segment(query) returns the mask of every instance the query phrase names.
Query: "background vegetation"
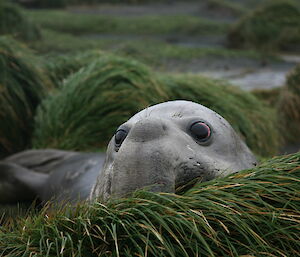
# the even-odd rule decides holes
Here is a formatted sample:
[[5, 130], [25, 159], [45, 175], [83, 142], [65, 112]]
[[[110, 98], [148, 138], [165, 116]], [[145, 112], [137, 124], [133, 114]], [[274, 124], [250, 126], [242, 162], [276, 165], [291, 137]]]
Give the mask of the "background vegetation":
[[287, 133], [283, 133], [287, 141], [294, 142], [299, 142], [300, 140], [299, 136], [300, 120], [300, 110], [299, 106], [300, 102], [300, 64], [288, 75], [287, 82], [280, 95], [278, 106], [278, 110], [280, 118], [280, 120], [284, 123], [287, 128]]
[[[24, 10], [5, 1], [0, 2], [0, 35], [6, 35], [0, 38], [0, 157], [28, 148], [44, 148], [51, 147], [84, 151], [104, 150], [105, 145], [118, 126], [136, 112], [152, 104], [168, 100], [185, 99], [201, 103], [224, 116], [258, 156], [265, 159], [278, 153], [280, 147], [289, 142], [295, 143], [299, 141], [300, 109], [299, 87], [300, 65], [288, 75], [286, 85], [277, 89], [246, 92], [224, 81], [209, 78], [195, 74], [179, 74], [180, 66], [189, 62], [189, 71], [201, 61], [204, 68], [216, 62], [230, 70], [228, 63], [241, 61], [261, 63], [261, 68], [269, 62], [280, 63], [277, 52], [283, 50], [293, 53], [297, 52], [299, 25], [299, 10], [296, 2], [284, 1], [274, 1], [261, 5], [265, 1], [253, 0], [213, 0], [201, 1], [201, 7], [191, 14], [128, 16], [84, 13], [86, 5], [77, 9], [76, 4], [85, 5], [97, 1], [65, 0], [42, 0], [29, 3], [37, 9]], [[299, 189], [300, 154], [296, 153], [265, 161], [254, 169], [240, 172], [225, 178], [196, 185], [186, 193], [179, 191], [175, 194], [155, 194], [147, 192], [136, 192], [132, 197], [102, 204], [96, 203], [58, 211], [44, 209], [25, 214], [25, 219], [0, 219], [0, 247], [0, 256], [233, 256], [300, 256], [299, 219]], [[181, 39], [208, 39], [203, 46], [191, 41], [181, 43]], [[150, 2], [128, 0], [132, 5]], [[99, 11], [96, 4], [92, 9]], [[117, 0], [108, 3], [121, 3]], [[234, 48], [228, 49], [229, 43]], [[163, 0], [154, 3], [168, 2]]]
[[47, 10], [41, 10], [37, 12], [33, 11], [28, 13], [35, 22], [46, 28], [57, 31], [77, 35], [99, 33], [119, 34], [146, 35], [166, 35], [176, 33], [187, 36], [188, 35], [200, 34], [202, 35], [220, 33], [225, 32], [227, 25], [198, 17], [183, 15], [174, 15], [165, 17], [156, 15], [151, 15], [143, 17], [114, 17], [106, 15], [93, 15], [70, 13], [60, 10], [55, 10], [51, 11]]
[[17, 38], [23, 40], [27, 40], [27, 41], [40, 39], [40, 31], [37, 26], [33, 23], [24, 15], [22, 10], [17, 6], [6, 1], [0, 1], [0, 35], [12, 35]]
[[272, 51], [280, 49], [285, 49], [294, 48], [298, 46], [300, 42], [300, 13], [299, 4], [293, 1], [288, 1], [277, 0], [273, 1], [270, 1], [245, 16], [234, 25], [228, 36], [229, 42], [232, 47], [245, 48], [255, 48], [264, 51]]
[[1, 122], [0, 131], [0, 157], [22, 150], [29, 146], [30, 139], [33, 128], [33, 120], [36, 108], [40, 102], [42, 98], [46, 95], [46, 91], [51, 88], [51, 83], [44, 71], [40, 69], [38, 59], [32, 55], [30, 51], [13, 39], [4, 37], [0, 37], [0, 118]]

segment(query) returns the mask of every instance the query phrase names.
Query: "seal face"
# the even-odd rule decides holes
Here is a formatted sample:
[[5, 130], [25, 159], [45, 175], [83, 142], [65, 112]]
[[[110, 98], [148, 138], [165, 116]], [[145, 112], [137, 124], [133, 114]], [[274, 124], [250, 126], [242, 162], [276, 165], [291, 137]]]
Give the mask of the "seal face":
[[217, 177], [221, 177], [240, 170], [250, 168], [256, 165], [256, 159], [246, 145], [239, 137], [227, 121], [217, 113], [199, 104], [187, 101], [170, 101], [147, 108], [138, 113], [119, 127], [108, 145], [106, 158], [103, 169], [99, 175], [91, 193], [90, 199], [101, 197], [105, 202], [109, 197], [122, 197], [138, 189], [145, 187], [152, 191], [167, 192], [174, 192], [176, 188], [196, 178], [203, 182]]

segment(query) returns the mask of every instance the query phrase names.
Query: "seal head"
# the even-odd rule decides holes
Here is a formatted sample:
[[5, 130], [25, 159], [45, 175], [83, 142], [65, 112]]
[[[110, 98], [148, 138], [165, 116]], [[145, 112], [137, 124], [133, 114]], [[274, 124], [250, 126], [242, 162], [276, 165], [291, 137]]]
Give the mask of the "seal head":
[[155, 105], [141, 111], [119, 127], [108, 145], [106, 159], [103, 169], [99, 175], [90, 195], [90, 199], [99, 198], [105, 201], [111, 197], [122, 197], [138, 189], [145, 187], [152, 191], [167, 192], [174, 192], [176, 188], [181, 186], [195, 179], [205, 181], [220, 177], [255, 166], [257, 162], [255, 157], [226, 120], [215, 112], [197, 103], [182, 100], [167, 102]]

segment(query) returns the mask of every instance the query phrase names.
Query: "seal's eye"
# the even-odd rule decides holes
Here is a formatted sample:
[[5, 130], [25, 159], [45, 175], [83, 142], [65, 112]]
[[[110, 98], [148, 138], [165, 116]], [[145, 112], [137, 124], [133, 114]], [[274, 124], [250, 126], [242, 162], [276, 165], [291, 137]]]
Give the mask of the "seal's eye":
[[206, 141], [210, 138], [211, 134], [211, 130], [209, 126], [203, 122], [198, 121], [198, 122], [193, 123], [190, 127], [190, 132], [191, 132], [195, 139], [201, 142], [205, 142]]
[[123, 130], [124, 129], [119, 129], [115, 134], [115, 145], [118, 147], [120, 147], [122, 143], [126, 137], [127, 135], [127, 131]]

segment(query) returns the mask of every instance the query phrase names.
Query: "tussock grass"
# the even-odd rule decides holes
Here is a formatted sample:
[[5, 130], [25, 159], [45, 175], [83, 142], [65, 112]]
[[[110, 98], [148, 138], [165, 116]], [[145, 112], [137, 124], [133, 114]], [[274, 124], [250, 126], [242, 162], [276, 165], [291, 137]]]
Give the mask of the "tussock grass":
[[43, 211], [39, 214], [20, 221], [12, 227], [0, 227], [0, 252], [4, 256], [243, 256], [300, 256], [300, 250], [300, 154], [296, 153], [292, 155], [277, 157], [268, 161], [253, 169], [240, 172], [227, 177], [196, 185], [190, 190], [181, 195], [167, 194], [161, 194], [139, 191], [129, 198], [111, 201], [106, 204], [96, 202], [89, 206], [85, 205], [56, 212]]
[[124, 122], [138, 111], [152, 104], [161, 102], [167, 99], [165, 94], [162, 89], [157, 83], [149, 70], [140, 63], [130, 60], [121, 58], [106, 56], [92, 63], [88, 66], [83, 68], [64, 81], [62, 88], [58, 93], [45, 100], [37, 113], [33, 145], [39, 148], [51, 147], [55, 148], [80, 150], [96, 148], [100, 146], [104, 147], [119, 125]]
[[51, 87], [51, 84], [47, 77], [39, 66], [39, 62], [24, 46], [10, 38], [4, 37], [0, 37], [0, 121], [0, 157], [22, 150], [28, 146], [33, 126], [33, 117], [37, 106], [46, 93], [47, 89]]
[[300, 65], [299, 65], [288, 75], [286, 85], [282, 88], [281, 93], [279, 97], [279, 101], [277, 105], [278, 113], [280, 119], [284, 125], [286, 133], [284, 133], [284, 136], [287, 141], [293, 143], [300, 143]]
[[52, 57], [51, 61], [46, 63], [45, 64], [45, 70], [47, 70], [49, 75], [53, 82], [55, 84], [59, 87], [63, 81], [65, 79], [72, 74], [91, 63], [98, 59], [100, 60], [101, 58], [105, 56], [103, 52], [99, 50], [93, 50], [89, 51], [86, 51], [82, 53], [78, 54], [75, 54], [71, 56], [69, 55], [65, 55]]
[[100, 15], [92, 15], [73, 13], [65, 11], [49, 10], [41, 10], [39, 11], [26, 11], [32, 18], [34, 22], [42, 27], [58, 31], [76, 35], [93, 34], [111, 34], [146, 35], [164, 35], [168, 34], [185, 35], [203, 35], [224, 33], [229, 25], [193, 16], [184, 15], [160, 16], [126, 17], [116, 17]]
[[275, 1], [269, 1], [252, 12], [241, 18], [232, 28], [228, 35], [229, 44], [233, 47], [240, 48], [254, 48], [259, 50], [268, 52], [282, 49], [297, 48], [300, 42], [300, 10], [298, 5], [294, 1], [282, 0], [277, 0]]
[[9, 2], [5, 0], [0, 0], [0, 35], [10, 35], [22, 40], [30, 41], [40, 39], [41, 35], [39, 30], [37, 26], [28, 19], [23, 13], [21, 9], [16, 5]]
[[277, 87], [279, 88], [267, 89], [255, 89], [250, 92], [255, 95], [258, 99], [264, 102], [269, 106], [275, 107], [278, 103], [279, 97], [281, 93], [282, 89], [282, 87]]
[[281, 135], [286, 143], [296, 144], [300, 143], [300, 65], [298, 65], [288, 74], [287, 79], [286, 85], [282, 87], [269, 90], [255, 90], [251, 92], [258, 97], [262, 101], [266, 102], [270, 106], [275, 107], [280, 124], [281, 128], [279, 127]]
[[[41, 32], [42, 37], [41, 40], [28, 42], [29, 47], [35, 50], [38, 54], [43, 55], [53, 55], [57, 56], [71, 53], [75, 53], [79, 51], [85, 51], [88, 49], [97, 49], [102, 48], [102, 40], [98, 40], [93, 38], [83, 37], [78, 37], [67, 33], [63, 33], [47, 29], [42, 29]], [[69, 43], [72, 42], [72, 44]]]
[[[174, 45], [162, 42], [150, 41], [146, 44], [141, 42], [126, 42], [121, 44], [117, 47], [115, 47], [114, 52], [117, 54], [119, 54], [133, 58], [138, 59], [144, 62], [151, 63], [161, 64], [167, 61], [173, 61], [190, 62], [196, 59], [208, 58], [229, 59], [243, 58], [247, 58], [255, 60], [259, 60], [263, 57], [257, 52], [249, 50], [235, 50], [223, 48], [205, 47], [190, 47], [190, 48], [178, 45]], [[269, 56], [270, 59], [273, 59], [273, 56]], [[107, 47], [104, 44], [103, 47]]]
[[294, 70], [288, 75], [287, 80], [287, 88], [295, 94], [300, 95], [300, 65], [297, 65]]
[[[52, 55], [58, 56], [58, 59], [62, 59], [59, 55], [64, 55], [63, 59], [67, 59], [70, 54], [70, 60], [76, 56], [82, 55], [82, 52], [87, 52], [87, 49], [92, 50], [101, 50], [113, 53], [119, 56], [130, 57], [158, 68], [164, 68], [164, 63], [171, 61], [189, 62], [194, 59], [211, 58], [229, 58], [227, 59], [244, 58], [259, 60], [263, 57], [261, 54], [252, 50], [238, 50], [208, 47], [187, 47], [165, 42], [164, 42], [162, 38], [138, 37], [136, 39], [130, 38], [115, 38], [80, 37], [66, 33], [46, 29], [41, 30], [42, 35], [42, 39], [37, 41], [31, 42], [28, 45], [40, 54]], [[272, 60], [275, 59], [272, 55], [268, 57]], [[56, 63], [56, 58], [50, 61]]]

